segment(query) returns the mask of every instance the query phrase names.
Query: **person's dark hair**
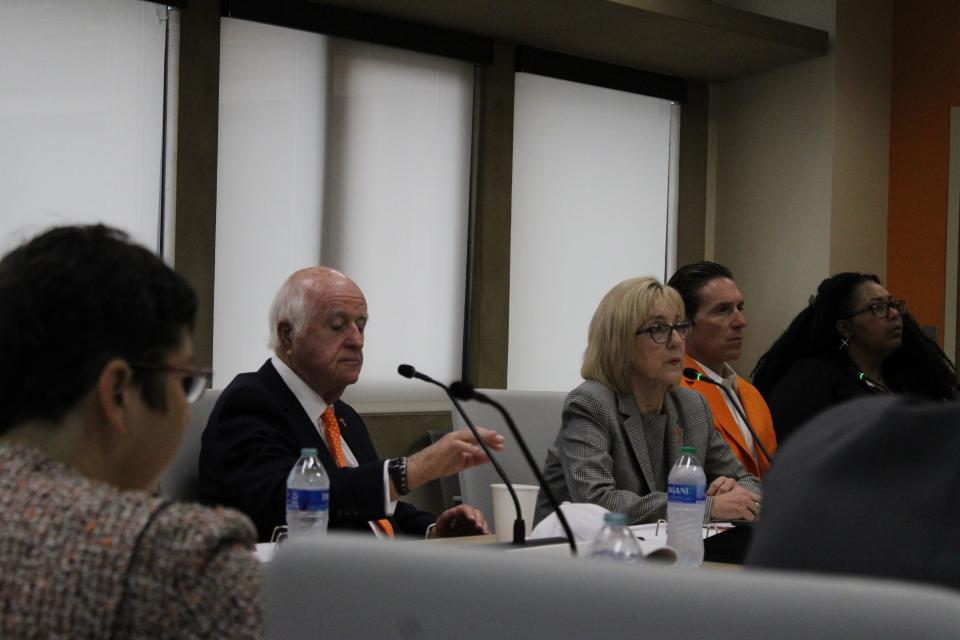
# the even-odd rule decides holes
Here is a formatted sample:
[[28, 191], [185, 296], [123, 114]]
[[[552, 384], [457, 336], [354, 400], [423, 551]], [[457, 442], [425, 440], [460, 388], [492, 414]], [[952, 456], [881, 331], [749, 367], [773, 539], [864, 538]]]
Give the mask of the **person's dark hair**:
[[[797, 315], [785, 331], [759, 360], [752, 374], [753, 383], [763, 395], [769, 394], [783, 377], [794, 362], [826, 353], [837, 353], [842, 339], [836, 329], [836, 321], [855, 311], [852, 307], [856, 293], [861, 284], [870, 281], [879, 284], [880, 280], [876, 275], [846, 272], [835, 275], [822, 281], [809, 305]], [[932, 399], [941, 400], [955, 397], [956, 375], [954, 366], [936, 343], [925, 335], [908, 311], [903, 317], [903, 332], [901, 346], [885, 360], [883, 368], [884, 380], [893, 391], [910, 392]]]
[[733, 279], [732, 273], [726, 266], [706, 260], [682, 266], [672, 275], [667, 284], [679, 292], [684, 302], [686, 317], [693, 321], [702, 302], [699, 293], [702, 287], [714, 279], [721, 278]]
[[[132, 363], [159, 363], [182, 343], [184, 332], [192, 329], [198, 301], [188, 283], [151, 252], [131, 242], [123, 232], [101, 225], [52, 228], [10, 252], [0, 263], [0, 434], [27, 420], [59, 421], [87, 393], [110, 358], [121, 357]], [[165, 408], [161, 374], [134, 368], [134, 379], [141, 385], [145, 402], [154, 409]]]

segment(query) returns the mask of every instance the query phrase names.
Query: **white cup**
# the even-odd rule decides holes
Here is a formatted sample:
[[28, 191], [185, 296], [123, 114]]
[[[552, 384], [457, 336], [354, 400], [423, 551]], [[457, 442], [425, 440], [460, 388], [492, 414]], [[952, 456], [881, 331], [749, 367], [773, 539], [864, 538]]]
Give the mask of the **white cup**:
[[[516, 516], [516, 510], [509, 492], [505, 484], [491, 484], [494, 520], [494, 529], [497, 542], [511, 542], [513, 538], [513, 529]], [[513, 487], [516, 492], [525, 526], [525, 536], [529, 536], [532, 528], [539, 486], [514, 484]]]

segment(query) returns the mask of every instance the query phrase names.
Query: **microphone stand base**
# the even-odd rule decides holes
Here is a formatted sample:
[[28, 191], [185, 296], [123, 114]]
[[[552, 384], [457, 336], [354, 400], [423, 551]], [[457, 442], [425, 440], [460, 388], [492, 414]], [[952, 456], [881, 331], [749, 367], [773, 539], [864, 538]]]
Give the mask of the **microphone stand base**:
[[540, 539], [527, 540], [522, 544], [516, 544], [512, 542], [505, 542], [495, 543], [493, 546], [509, 551], [514, 550], [519, 550], [545, 546], [560, 545], [569, 546], [569, 541], [564, 535], [559, 537], [539, 538]]

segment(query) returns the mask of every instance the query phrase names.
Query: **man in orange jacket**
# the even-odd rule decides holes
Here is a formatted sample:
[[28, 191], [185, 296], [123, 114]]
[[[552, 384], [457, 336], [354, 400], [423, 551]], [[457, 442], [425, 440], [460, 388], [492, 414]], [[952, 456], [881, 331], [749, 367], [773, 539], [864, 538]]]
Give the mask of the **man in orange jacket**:
[[[716, 427], [748, 472], [761, 477], [767, 470], [777, 445], [770, 412], [764, 400], [756, 388], [735, 372], [729, 364], [740, 357], [746, 319], [743, 313], [744, 299], [736, 285], [729, 269], [717, 263], [704, 261], [680, 267], [667, 283], [679, 292], [684, 300], [687, 318], [694, 322], [694, 328], [686, 341], [685, 368], [695, 369], [703, 379], [696, 380], [682, 379], [684, 385], [701, 393], [706, 399], [713, 414]], [[719, 386], [723, 386], [732, 392], [729, 397]], [[741, 417], [738, 408], [745, 414], [747, 422]]]

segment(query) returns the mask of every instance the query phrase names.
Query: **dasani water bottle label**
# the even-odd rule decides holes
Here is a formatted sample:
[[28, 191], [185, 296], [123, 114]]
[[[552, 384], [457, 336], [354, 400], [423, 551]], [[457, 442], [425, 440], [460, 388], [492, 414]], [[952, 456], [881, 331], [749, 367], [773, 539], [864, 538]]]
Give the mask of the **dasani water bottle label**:
[[288, 488], [286, 497], [287, 509], [299, 511], [327, 511], [329, 507], [329, 490], [306, 490], [302, 489]]
[[677, 484], [668, 484], [668, 501], [689, 504], [694, 504], [705, 501], [705, 487], [701, 485]]

